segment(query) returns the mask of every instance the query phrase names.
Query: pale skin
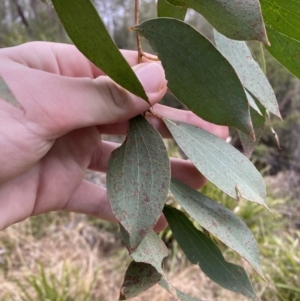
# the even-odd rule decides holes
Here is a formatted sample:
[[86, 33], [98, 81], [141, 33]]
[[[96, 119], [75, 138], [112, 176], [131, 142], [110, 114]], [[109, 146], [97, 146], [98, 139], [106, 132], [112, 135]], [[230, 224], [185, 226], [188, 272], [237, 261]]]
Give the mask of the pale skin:
[[[151, 106], [143, 100], [121, 88], [86, 59], [74, 46], [62, 44], [39, 42], [34, 42], [11, 48], [0, 49], [0, 76], [4, 79], [19, 102], [21, 107], [14, 106], [0, 98], [0, 230], [34, 215], [38, 215], [51, 211], [64, 210], [92, 215], [108, 221], [117, 223], [108, 203], [106, 189], [83, 180], [84, 173], [88, 169], [105, 172], [110, 154], [119, 145], [101, 140], [101, 134], [110, 134], [125, 135], [127, 128], [127, 123], [129, 119], [146, 111], [150, 108], [158, 115], [198, 126], [224, 139], [228, 136], [228, 128], [211, 124], [201, 119], [189, 111], [183, 111], [156, 104], [166, 94], [167, 86], [163, 69], [159, 63], [145, 60], [143, 64], [137, 66], [137, 53], [132, 51], [122, 51], [123, 55], [136, 73], [149, 98]], [[205, 179], [189, 161], [178, 159], [171, 159], [172, 176], [195, 188], [199, 188], [205, 184]], [[160, 132], [163, 137], [170, 138], [170, 133], [159, 118], [148, 114], [147, 118]], [[158, 231], [167, 226], [163, 214], [154, 229]]]

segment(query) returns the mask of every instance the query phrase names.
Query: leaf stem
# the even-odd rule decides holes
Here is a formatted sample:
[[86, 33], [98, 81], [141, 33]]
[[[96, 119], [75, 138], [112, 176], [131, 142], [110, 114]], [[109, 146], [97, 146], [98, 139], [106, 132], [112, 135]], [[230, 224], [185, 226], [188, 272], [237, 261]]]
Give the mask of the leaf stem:
[[151, 56], [143, 52], [142, 51], [142, 56], [149, 60], [156, 61], [160, 61], [158, 57], [156, 56]]
[[152, 115], [157, 117], [161, 119], [163, 119], [165, 118], [156, 113], [151, 109], [149, 109], [148, 112], [149, 114], [153, 114]]

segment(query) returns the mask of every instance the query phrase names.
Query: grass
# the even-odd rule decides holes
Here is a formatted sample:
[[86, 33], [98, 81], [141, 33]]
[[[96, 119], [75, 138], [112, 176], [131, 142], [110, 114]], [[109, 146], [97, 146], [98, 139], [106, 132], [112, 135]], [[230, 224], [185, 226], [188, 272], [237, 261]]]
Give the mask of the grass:
[[[49, 213], [45, 219], [34, 218], [12, 226], [0, 233], [0, 247], [4, 252], [0, 257], [0, 300], [29, 301], [51, 300], [56, 301], [91, 300], [108, 300], [117, 299], [118, 289], [122, 281], [122, 276], [128, 262], [126, 251], [120, 248], [121, 242], [118, 233], [109, 232], [93, 225], [91, 220], [82, 215], [76, 214], [65, 214]], [[36, 228], [38, 220], [41, 233]]]
[[[43, 216], [32, 218], [26, 221], [12, 226], [0, 233], [0, 301], [38, 301], [42, 300], [61, 301], [90, 301], [99, 300], [106, 301], [117, 300], [124, 273], [130, 260], [125, 249], [122, 244], [117, 226], [78, 214], [62, 213], [50, 213]], [[272, 211], [273, 215], [259, 205], [242, 200], [238, 203], [232, 200], [218, 190], [213, 185], [209, 184], [201, 191], [206, 195], [228, 207], [243, 219], [249, 227], [257, 240], [261, 255], [261, 262], [263, 270], [269, 283], [265, 282], [257, 276], [251, 267], [235, 253], [223, 246], [221, 247], [227, 260], [244, 266], [248, 272], [258, 294], [262, 301], [293, 301], [300, 300], [300, 263], [299, 246], [300, 232], [297, 228], [300, 207], [297, 202], [275, 197], [270, 195], [267, 202]], [[172, 283], [183, 291], [201, 299], [219, 301], [227, 300], [244, 301], [244, 298], [226, 291], [214, 284], [203, 275], [197, 266], [189, 265], [177, 244], [172, 238], [170, 232], [166, 230], [160, 234], [171, 248], [169, 259], [164, 263]], [[154, 287], [133, 301], [151, 300], [156, 301], [174, 301], [169, 295], [158, 287]]]
[[91, 300], [91, 291], [96, 281], [97, 273], [95, 272], [90, 282], [87, 286], [79, 276], [79, 271], [69, 266], [64, 262], [58, 275], [52, 272], [53, 273], [46, 274], [45, 270], [42, 264], [38, 264], [39, 270], [38, 274], [31, 274], [25, 277], [22, 282], [18, 281], [16, 282], [21, 291], [19, 298], [23, 301], [35, 301], [37, 300], [42, 301], [46, 300], [65, 301], [73, 301], [78, 300], [87, 301]]
[[[291, 226], [291, 220], [296, 219], [299, 215], [297, 203], [293, 201], [272, 196], [271, 192], [268, 193], [267, 203], [273, 214], [271, 214], [261, 206], [247, 201], [236, 202], [226, 196], [213, 186], [209, 184], [201, 191], [216, 200], [218, 200], [223, 204], [235, 212], [249, 227], [257, 241], [261, 256], [261, 264], [264, 272], [269, 283], [265, 282], [250, 269], [246, 265], [257, 292], [262, 301], [272, 300], [273, 301], [293, 301], [300, 300], [300, 246], [299, 242], [300, 236], [300, 232]], [[231, 261], [238, 262], [242, 262], [237, 255], [230, 250], [224, 249], [226, 257]], [[290, 217], [288, 219], [284, 214], [288, 206]]]

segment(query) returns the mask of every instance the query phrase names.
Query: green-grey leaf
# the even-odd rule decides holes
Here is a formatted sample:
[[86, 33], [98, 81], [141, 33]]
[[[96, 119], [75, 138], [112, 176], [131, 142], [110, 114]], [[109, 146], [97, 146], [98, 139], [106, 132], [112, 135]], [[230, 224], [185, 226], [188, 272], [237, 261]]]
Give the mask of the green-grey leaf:
[[253, 235], [247, 226], [243, 221], [227, 208], [212, 200], [195, 190], [175, 179], [172, 179], [171, 186], [171, 191], [175, 198], [191, 217], [205, 229], [211, 233], [226, 245], [235, 251], [248, 261], [255, 269], [261, 277], [264, 277], [259, 262], [259, 253], [255, 239]]
[[281, 118], [275, 94], [268, 80], [263, 72], [257, 63], [253, 58], [251, 53], [248, 47], [245, 42], [240, 41], [236, 41], [229, 39], [216, 31], [214, 31], [215, 40], [217, 47], [221, 53], [225, 56], [236, 71], [244, 87], [253, 94], [268, 111]]
[[224, 258], [220, 250], [212, 240], [202, 232], [195, 228], [190, 220], [180, 211], [174, 208], [165, 205], [164, 211], [163, 211], [173, 234], [183, 251], [191, 263], [199, 265], [201, 269], [210, 279], [226, 289], [243, 295], [253, 300], [258, 300], [256, 294], [245, 270], [240, 266], [227, 262]]
[[130, 119], [128, 136], [125, 142], [117, 149], [112, 154], [108, 162], [107, 181], [108, 197], [113, 213], [128, 233], [130, 240], [130, 252], [137, 248], [142, 240], [152, 229], [159, 218], [165, 202], [168, 193], [170, 178], [170, 167], [168, 155], [163, 141], [160, 135], [152, 125], [142, 116], [138, 116], [131, 120]]
[[111, 38], [104, 25], [97, 11], [90, 0], [52, 0], [54, 6], [57, 13], [69, 36], [78, 49], [92, 62], [116, 82], [124, 88], [134, 94], [142, 98], [148, 102], [147, 96], [135, 73], [126, 61]]
[[164, 243], [153, 230], [143, 239], [137, 250], [131, 253], [132, 258], [137, 262], [142, 262], [150, 264], [154, 267], [159, 274], [161, 274], [162, 278], [168, 287], [169, 291], [172, 295], [176, 297], [176, 291], [170, 283], [165, 274], [162, 268], [162, 262], [164, 258], [168, 256], [168, 250]]
[[[137, 262], [141, 262], [151, 264], [162, 277], [162, 278], [168, 287], [170, 293], [176, 297], [176, 291], [169, 282], [162, 268], [162, 262], [164, 258], [168, 255], [168, 250], [163, 242], [154, 231], [150, 231], [147, 235], [142, 241], [136, 250], [131, 253], [132, 258]], [[120, 228], [123, 238], [128, 249], [129, 242], [130, 244], [129, 238], [125, 230], [121, 224]]]
[[[261, 115], [262, 115], [262, 114], [260, 110], [252, 96], [245, 88], [246, 97], [247, 95], [248, 102], [251, 108], [253, 109]], [[251, 114], [251, 109], [250, 111], [250, 116]]]
[[[176, 291], [177, 299], [183, 301], [202, 301], [200, 300], [195, 298], [187, 295], [183, 293], [179, 290], [173, 287], [174, 290]], [[168, 284], [164, 279], [161, 279], [159, 282], [160, 286], [161, 286], [166, 290], [169, 292], [170, 292]]]
[[154, 285], [159, 282], [162, 276], [156, 270], [152, 265], [146, 263], [140, 262], [139, 263], [132, 261], [129, 266], [125, 274], [124, 280], [121, 288], [119, 300], [126, 300], [134, 297], [138, 295], [146, 290], [150, 288]]
[[[162, 265], [162, 261], [168, 254], [168, 250], [164, 243], [153, 230], [147, 234], [147, 235], [142, 241], [136, 250], [131, 253], [132, 258], [137, 262], [141, 262], [145, 263], [150, 264], [161, 274], [163, 274]], [[128, 240], [125, 236], [125, 242], [127, 246], [129, 242]], [[121, 225], [121, 232], [123, 237], [124, 230]]]
[[250, 108], [250, 111], [254, 130], [256, 139], [257, 140], [253, 141], [252, 137], [240, 131], [238, 131], [239, 136], [243, 147], [244, 153], [245, 156], [249, 158], [252, 154], [255, 148], [258, 144], [263, 134], [265, 126], [266, 116], [266, 112], [265, 108], [261, 106], [260, 110], [262, 113], [262, 115], [252, 108]]
[[234, 69], [213, 44], [191, 26], [179, 20], [167, 18], [158, 18], [149, 20], [133, 28], [136, 31], [147, 39], [152, 47], [158, 54], [166, 73], [166, 77], [168, 81], [168, 86], [174, 95], [191, 110], [196, 114], [206, 120], [218, 124], [232, 126], [237, 128], [247, 133], [253, 132], [250, 116], [248, 102], [243, 88]]
[[17, 107], [21, 107], [20, 103], [17, 100], [10, 90], [6, 83], [0, 75], [0, 98], [7, 101], [8, 102], [13, 105]]
[[221, 139], [197, 127], [187, 124], [181, 122], [163, 119], [179, 146], [203, 175], [210, 181], [231, 197], [238, 200], [239, 196], [251, 201], [258, 203], [267, 207], [265, 202], [266, 194], [266, 189], [262, 177], [250, 161], [242, 154], [232, 146]]
[[171, 4], [165, 0], [158, 0], [157, 5], [157, 13], [158, 17], [168, 17], [184, 20], [187, 12], [187, 8], [186, 8], [175, 6]]
[[203, 0], [167, 0], [172, 4], [194, 9], [196, 11], [201, 14], [220, 32], [232, 39], [241, 40], [257, 40], [262, 42], [268, 44], [268, 40], [261, 11], [259, 0], [249, 0], [245, 1], [233, 0], [209, 0], [211, 1]]
[[294, 75], [300, 78], [300, 4], [300, 0], [260, 0], [264, 18], [271, 46], [266, 48], [271, 54], [273, 56]]

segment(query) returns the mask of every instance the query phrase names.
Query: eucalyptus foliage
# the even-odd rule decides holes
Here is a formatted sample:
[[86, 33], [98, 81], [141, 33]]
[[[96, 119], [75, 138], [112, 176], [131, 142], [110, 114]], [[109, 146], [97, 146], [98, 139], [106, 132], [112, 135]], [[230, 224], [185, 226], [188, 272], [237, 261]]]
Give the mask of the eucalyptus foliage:
[[[172, 120], [163, 120], [181, 149], [205, 177], [228, 195], [237, 200], [243, 198], [266, 207], [266, 191], [262, 177], [248, 158], [262, 135], [268, 112], [281, 118], [274, 93], [264, 73], [253, 58], [246, 42], [253, 39], [261, 42], [268, 51], [295, 76], [300, 77], [300, 1], [274, 0], [157, 0], [158, 17], [132, 26], [132, 33], [146, 38], [164, 67], [169, 89], [183, 105], [205, 120], [218, 124], [236, 128], [239, 132], [244, 148], [244, 156], [229, 144], [209, 133], [194, 126]], [[219, 248], [206, 233], [210, 233], [239, 254], [264, 278], [259, 261], [259, 254], [255, 239], [243, 221], [228, 209], [175, 179], [171, 179], [168, 156], [161, 136], [143, 116], [137, 116], [129, 122], [127, 138], [120, 148], [113, 152], [110, 159], [107, 176], [108, 197], [114, 214], [119, 221], [122, 235], [133, 261], [128, 268], [119, 294], [122, 301], [135, 296], [157, 283], [172, 294], [176, 299], [192, 301], [199, 300], [188, 296], [173, 287], [164, 272], [162, 262], [168, 253], [166, 247], [152, 229], [163, 210], [176, 239], [189, 260], [196, 265], [211, 279], [226, 289], [243, 295], [251, 300], [259, 300], [244, 269], [225, 260]], [[136, 76], [119, 51], [90, 0], [41, 0], [53, 6], [71, 39], [80, 51], [98, 67], [125, 89], [147, 101], [147, 96]], [[194, 28], [184, 21], [187, 9], [192, 9], [203, 16], [215, 28], [215, 41], [210, 41]], [[180, 211], [165, 204], [169, 189], [185, 212]], [[4, 82], [0, 78], [0, 93], [7, 98], [13, 98]]]

